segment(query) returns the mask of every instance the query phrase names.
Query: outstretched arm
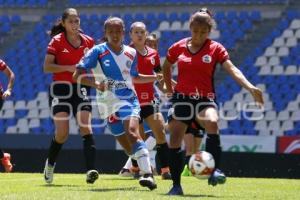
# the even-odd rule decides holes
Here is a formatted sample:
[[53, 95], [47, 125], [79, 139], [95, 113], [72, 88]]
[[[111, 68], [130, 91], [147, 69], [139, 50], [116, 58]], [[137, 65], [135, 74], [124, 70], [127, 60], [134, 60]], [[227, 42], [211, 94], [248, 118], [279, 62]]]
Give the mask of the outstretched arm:
[[223, 63], [223, 67], [234, 79], [237, 83], [250, 92], [254, 99], [256, 103], [257, 103], [261, 106], [263, 106], [264, 102], [262, 91], [258, 88], [253, 85], [253, 84], [249, 82], [242, 72], [229, 60], [228, 60]]
[[8, 78], [8, 83], [7, 88], [4, 92], [2, 96], [3, 99], [6, 99], [11, 96], [11, 92], [14, 84], [15, 76], [12, 70], [7, 66], [3, 72]]
[[93, 87], [101, 91], [105, 91], [106, 90], [106, 86], [102, 81], [101, 83], [95, 80], [92, 74], [86, 74], [84, 69], [80, 68], [76, 68], [76, 69], [73, 74], [73, 80], [80, 84], [82, 84], [88, 86]]

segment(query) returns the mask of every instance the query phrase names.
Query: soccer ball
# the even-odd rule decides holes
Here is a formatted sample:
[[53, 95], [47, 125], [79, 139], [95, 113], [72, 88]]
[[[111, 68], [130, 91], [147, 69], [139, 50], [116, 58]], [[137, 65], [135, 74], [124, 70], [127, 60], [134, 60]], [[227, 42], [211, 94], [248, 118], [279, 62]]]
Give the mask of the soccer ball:
[[213, 156], [209, 153], [205, 151], [199, 151], [194, 154], [191, 157], [189, 161], [189, 168], [192, 174], [197, 178], [201, 179], [205, 179], [209, 177], [212, 173], [214, 169], [215, 165], [215, 162]]

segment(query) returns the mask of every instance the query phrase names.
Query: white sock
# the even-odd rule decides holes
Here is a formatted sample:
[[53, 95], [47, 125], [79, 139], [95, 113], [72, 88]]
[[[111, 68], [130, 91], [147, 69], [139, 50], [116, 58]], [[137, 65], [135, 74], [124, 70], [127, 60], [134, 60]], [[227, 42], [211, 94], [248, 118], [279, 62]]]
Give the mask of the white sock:
[[123, 167], [123, 168], [128, 169], [130, 169], [132, 166], [131, 157], [128, 157], [128, 159], [124, 166]]
[[140, 173], [141, 175], [146, 174], [150, 174], [148, 173], [152, 174], [151, 168], [149, 155], [149, 151], [145, 148], [138, 150], [134, 155], [137, 161], [138, 165], [140, 169]]
[[156, 145], [156, 139], [154, 137], [150, 136], [146, 139], [145, 143], [146, 145], [146, 146], [149, 151], [153, 150], [153, 149]]

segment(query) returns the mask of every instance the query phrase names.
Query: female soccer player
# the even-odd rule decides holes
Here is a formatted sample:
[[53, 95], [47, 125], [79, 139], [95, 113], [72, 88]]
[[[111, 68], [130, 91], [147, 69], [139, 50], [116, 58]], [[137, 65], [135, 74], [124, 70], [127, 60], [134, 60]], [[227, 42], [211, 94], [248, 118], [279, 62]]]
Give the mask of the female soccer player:
[[[8, 84], [6, 90], [4, 91], [2, 86], [0, 82], [0, 110], [1, 110], [5, 99], [9, 98], [11, 95], [12, 89], [14, 84], [15, 76], [13, 72], [10, 68], [4, 61], [0, 59], [0, 71], [4, 73], [7, 76], [8, 80]], [[11, 155], [8, 153], [4, 153], [2, 149], [0, 149], [0, 157], [1, 163], [3, 166], [5, 170], [5, 172], [11, 172], [13, 168], [13, 167], [10, 161], [11, 159]]]
[[[224, 173], [219, 170], [221, 150], [219, 131], [217, 123], [218, 119], [217, 107], [215, 101], [215, 95], [213, 85], [213, 74], [217, 63], [220, 63], [223, 67], [239, 84], [250, 92], [256, 102], [263, 105], [263, 98], [261, 90], [254, 86], [248, 81], [240, 70], [230, 61], [228, 53], [224, 47], [219, 43], [209, 39], [208, 37], [214, 25], [214, 20], [207, 9], [203, 9], [193, 14], [190, 19], [190, 24], [191, 38], [185, 38], [173, 44], [168, 50], [167, 57], [164, 63], [163, 68], [164, 79], [168, 93], [173, 95], [171, 100], [173, 105], [174, 111], [173, 116], [174, 120], [170, 121], [169, 128], [171, 133], [170, 138], [170, 169], [172, 176], [173, 186], [168, 193], [170, 195], [183, 195], [180, 179], [180, 175], [182, 171], [183, 164], [183, 160], [181, 156], [181, 143], [185, 132], [190, 123], [195, 120], [204, 128], [207, 134], [206, 146], [206, 150], [213, 155], [216, 163], [216, 169], [208, 180], [209, 184], [213, 185], [224, 183], [226, 179]], [[171, 83], [171, 65], [177, 62], [178, 69], [178, 83], [173, 90]]]
[[[144, 84], [135, 83], [134, 86], [137, 93], [138, 99], [141, 106], [141, 113], [140, 111], [141, 123], [144, 119], [151, 129], [156, 139], [156, 143], [157, 155], [161, 165], [161, 171], [162, 179], [170, 179], [169, 171], [168, 156], [168, 145], [166, 141], [164, 125], [165, 123], [162, 115], [159, 111], [157, 102], [160, 100], [155, 91], [154, 87], [153, 82], [148, 83], [142, 83]], [[145, 24], [142, 22], [136, 22], [131, 25], [130, 30], [130, 35], [132, 42], [132, 46], [136, 49], [137, 53], [137, 71], [142, 74], [152, 75], [155, 73], [161, 73], [160, 59], [157, 51], [145, 45], [146, 38], [147, 32]], [[141, 124], [142, 128], [143, 126], [142, 122]]]
[[71, 112], [77, 120], [83, 141], [83, 149], [85, 157], [87, 172], [86, 183], [94, 183], [98, 177], [98, 173], [95, 169], [95, 157], [96, 149], [91, 127], [91, 107], [89, 97], [89, 87], [83, 86], [73, 81], [72, 76], [77, 64], [86, 52], [94, 46], [94, 42], [92, 38], [82, 33], [80, 29], [80, 19], [77, 10], [72, 8], [69, 8], [64, 11], [60, 22], [52, 28], [51, 33], [52, 39], [48, 46], [44, 64], [44, 73], [53, 73], [53, 82], [50, 87], [49, 102], [55, 126], [55, 135], [50, 146], [44, 170], [44, 178], [47, 183], [52, 183], [53, 179], [53, 174], [57, 157], [62, 146], [67, 139], [69, 132], [69, 117]]
[[[105, 106], [102, 105], [105, 100], [105, 94], [102, 95], [103, 100], [97, 102], [102, 109], [102, 112], [106, 112], [106, 116], [110, 116], [109, 123], [111, 130], [128, 155], [130, 155], [137, 160], [142, 176], [140, 177], [139, 182], [141, 186], [148, 187], [151, 191], [157, 187], [153, 177], [150, 164], [149, 153], [144, 143], [139, 134], [138, 128], [140, 107], [138, 101], [133, 85], [133, 83], [142, 83], [153, 82], [157, 79], [157, 75], [142, 75], [137, 72], [137, 60], [136, 51], [132, 48], [123, 44], [125, 30], [125, 26], [123, 20], [117, 17], [109, 17], [104, 24], [104, 31], [107, 42], [98, 45], [91, 49], [78, 65], [73, 77], [75, 79], [79, 82], [96, 88], [100, 90], [105, 91], [106, 87], [110, 89], [110, 93], [119, 103], [115, 103], [111, 100], [106, 102]], [[88, 77], [78, 76], [84, 73], [92, 68], [95, 79], [89, 79]], [[118, 107], [110, 109], [113, 104]], [[105, 83], [101, 82], [105, 77]]]

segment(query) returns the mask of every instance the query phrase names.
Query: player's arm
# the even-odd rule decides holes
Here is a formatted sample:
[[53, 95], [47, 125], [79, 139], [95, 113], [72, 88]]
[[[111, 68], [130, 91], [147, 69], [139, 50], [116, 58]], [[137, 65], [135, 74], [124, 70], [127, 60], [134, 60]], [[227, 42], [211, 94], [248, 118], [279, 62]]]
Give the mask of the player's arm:
[[55, 63], [55, 56], [51, 54], [46, 54], [45, 60], [44, 63], [43, 69], [45, 73], [51, 73], [68, 72], [74, 72], [76, 67], [74, 66], [76, 65], [59, 65]]
[[250, 92], [254, 99], [259, 105], [263, 105], [264, 103], [262, 91], [249, 82], [242, 72], [229, 60], [226, 60], [222, 65], [225, 70], [230, 74], [237, 83]]
[[134, 83], [146, 83], [153, 82], [161, 78], [161, 75], [157, 74], [151, 75], [139, 74], [136, 76], [132, 76], [132, 79]]
[[81, 68], [76, 68], [72, 76], [73, 80], [80, 84], [88, 86], [93, 87], [101, 91], [105, 91], [106, 90], [106, 86], [103, 81], [101, 83], [95, 80], [95, 79], [92, 74], [86, 73], [86, 70]]
[[8, 83], [7, 88], [4, 92], [2, 96], [3, 99], [6, 99], [11, 96], [12, 89], [14, 84], [15, 76], [13, 72], [10, 68], [11, 67], [6, 66], [6, 67], [3, 72], [8, 78]]
[[166, 89], [166, 93], [173, 93], [172, 80], [172, 65], [166, 58], [163, 65], [163, 74], [164, 84]]

